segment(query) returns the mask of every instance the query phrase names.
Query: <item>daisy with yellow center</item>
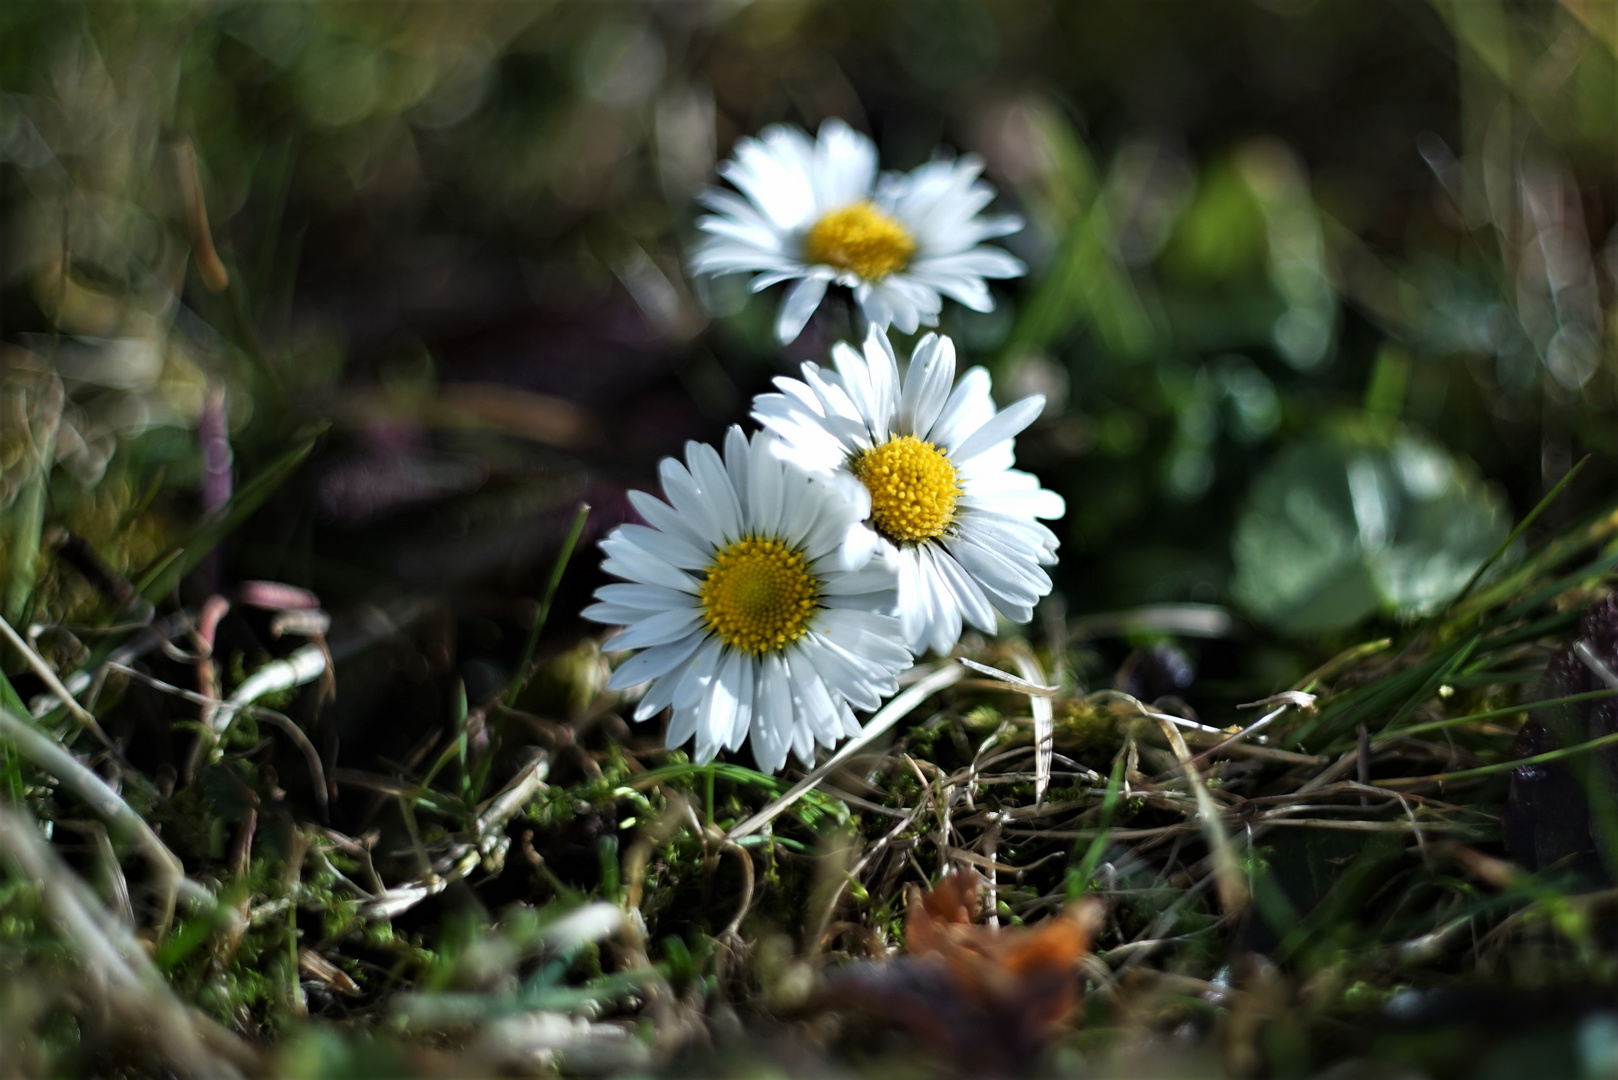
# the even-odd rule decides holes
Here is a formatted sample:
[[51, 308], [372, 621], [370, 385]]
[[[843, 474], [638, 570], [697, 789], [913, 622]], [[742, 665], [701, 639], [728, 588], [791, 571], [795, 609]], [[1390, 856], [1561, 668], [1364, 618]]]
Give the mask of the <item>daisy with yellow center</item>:
[[902, 225], [883, 213], [870, 201], [862, 201], [825, 215], [810, 228], [805, 238], [803, 250], [807, 260], [874, 282], [906, 267], [915, 252], [915, 241]]
[[1020, 230], [1020, 218], [981, 214], [996, 193], [980, 176], [984, 164], [974, 156], [934, 160], [906, 174], [878, 175], [876, 145], [838, 119], [824, 122], [815, 140], [799, 129], [778, 124], [738, 142], [734, 155], [718, 171], [736, 190], [712, 188], [699, 197], [712, 213], [697, 220], [707, 236], [691, 256], [692, 271], [705, 275], [752, 273], [754, 291], [791, 280], [778, 314], [777, 333], [783, 344], [796, 338], [833, 283], [851, 288], [866, 319], [876, 327], [895, 326], [907, 333], [936, 322], [945, 296], [977, 311], [993, 310], [986, 279], [1017, 277], [1026, 267], [1007, 252], [982, 242]]
[[918, 344], [903, 375], [885, 332], [873, 327], [861, 352], [842, 342], [831, 351], [835, 371], [804, 363], [801, 379], [777, 378], [778, 393], [759, 396], [752, 415], [776, 436], [775, 451], [786, 461], [849, 491], [860, 506], [866, 527], [848, 532], [845, 549], [850, 566], [877, 555], [898, 561], [898, 615], [911, 651], [948, 653], [967, 624], [993, 633], [997, 614], [1026, 623], [1037, 601], [1051, 591], [1051, 580], [1043, 568], [1056, 562], [1057, 537], [1037, 519], [1061, 518], [1066, 508], [1061, 496], [1042, 488], [1036, 476], [1014, 469], [1014, 438], [1039, 415], [1045, 400], [1036, 394], [998, 411], [991, 397], [988, 372], [972, 367], [957, 382], [954, 344], [946, 337], [928, 335]]
[[736, 750], [749, 739], [760, 770], [776, 772], [790, 753], [809, 766], [817, 748], [860, 730], [853, 710], [871, 710], [897, 689], [896, 677], [912, 663], [893, 611], [896, 601], [895, 562], [877, 557], [850, 568], [848, 535], [861, 529], [862, 507], [837, 485], [817, 480], [779, 460], [762, 432], [749, 440], [734, 426], [726, 436], [724, 457], [707, 445], [688, 444], [685, 464], [667, 458], [659, 466], [665, 500], [631, 491], [631, 503], [647, 524], [622, 524], [602, 543], [604, 571], [625, 581], [600, 588], [585, 617], [626, 628], [607, 643], [607, 650], [640, 650], [616, 669], [608, 685], [615, 690], [647, 685], [633, 715], [642, 721], [670, 708], [668, 744], [672, 749], [694, 739], [693, 759], [706, 764], [722, 749]]

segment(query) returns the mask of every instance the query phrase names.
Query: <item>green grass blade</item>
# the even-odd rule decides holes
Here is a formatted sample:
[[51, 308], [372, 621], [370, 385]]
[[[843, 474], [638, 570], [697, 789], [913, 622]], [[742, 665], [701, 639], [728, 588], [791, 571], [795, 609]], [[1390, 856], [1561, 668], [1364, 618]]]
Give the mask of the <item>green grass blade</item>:
[[310, 434], [240, 487], [220, 510], [201, 521], [168, 553], [156, 560], [136, 584], [136, 592], [154, 603], [170, 592], [226, 538], [240, 528], [277, 488], [289, 478], [309, 454], [322, 433], [323, 429]]
[[512, 683], [507, 692], [505, 703], [511, 709], [531, 676], [530, 670], [535, 652], [552, 603], [564, 573], [580, 537], [591, 509], [588, 504], [581, 502], [569, 532], [553, 564], [552, 571], [532, 625]]

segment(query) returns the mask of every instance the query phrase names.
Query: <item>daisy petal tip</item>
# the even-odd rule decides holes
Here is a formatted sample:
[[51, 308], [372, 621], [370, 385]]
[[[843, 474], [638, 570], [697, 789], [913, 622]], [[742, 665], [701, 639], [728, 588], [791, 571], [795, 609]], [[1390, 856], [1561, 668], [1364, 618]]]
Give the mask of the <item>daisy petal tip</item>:
[[821, 278], [810, 277], [802, 279], [789, 288], [781, 303], [777, 316], [776, 333], [781, 344], [789, 344], [797, 338], [824, 298], [828, 282]]
[[[629, 670], [623, 667], [619, 667], [612, 672], [607, 683], [607, 689], [616, 692], [621, 692], [642, 684], [633, 681], [634, 676]], [[603, 647], [604, 651], [610, 648], [610, 641]]]

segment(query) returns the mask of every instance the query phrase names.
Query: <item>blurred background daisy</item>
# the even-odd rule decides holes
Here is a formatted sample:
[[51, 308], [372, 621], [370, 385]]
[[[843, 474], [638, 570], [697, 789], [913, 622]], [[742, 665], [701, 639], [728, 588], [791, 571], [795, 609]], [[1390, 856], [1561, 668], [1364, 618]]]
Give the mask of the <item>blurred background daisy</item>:
[[865, 320], [878, 327], [894, 326], [907, 334], [937, 323], [944, 296], [982, 313], [995, 307], [984, 279], [1019, 277], [1027, 267], [1003, 249], [980, 243], [1022, 229], [1020, 217], [979, 213], [995, 198], [994, 188], [980, 179], [982, 159], [934, 160], [907, 174], [878, 174], [877, 146], [839, 119], [827, 119], [814, 142], [800, 129], [775, 124], [756, 138], [739, 139], [733, 157], [719, 165], [719, 173], [742, 194], [709, 187], [698, 197], [713, 213], [698, 219], [697, 226], [709, 235], [692, 254], [691, 267], [698, 274], [754, 273], [749, 286], [755, 291], [790, 280], [776, 319], [776, 333], [783, 344], [795, 340], [833, 283], [850, 288]]

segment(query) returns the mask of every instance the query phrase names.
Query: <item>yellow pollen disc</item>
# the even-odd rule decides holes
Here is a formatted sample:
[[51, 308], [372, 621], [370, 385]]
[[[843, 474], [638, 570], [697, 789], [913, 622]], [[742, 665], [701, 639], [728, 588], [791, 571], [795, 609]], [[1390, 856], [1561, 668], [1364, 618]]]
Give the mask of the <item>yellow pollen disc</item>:
[[852, 471], [871, 493], [873, 523], [880, 533], [896, 543], [921, 541], [941, 536], [953, 520], [956, 503], [962, 492], [956, 469], [941, 449], [912, 435], [904, 435], [861, 453], [852, 462]]
[[776, 538], [744, 537], [721, 550], [708, 570], [700, 592], [706, 624], [727, 646], [754, 655], [781, 650], [804, 634], [817, 603], [818, 583], [808, 568], [804, 556]]
[[864, 280], [875, 281], [904, 268], [915, 253], [915, 241], [903, 226], [880, 211], [869, 201], [862, 201], [827, 214], [810, 229], [804, 241], [804, 256], [806, 261], [854, 273]]

